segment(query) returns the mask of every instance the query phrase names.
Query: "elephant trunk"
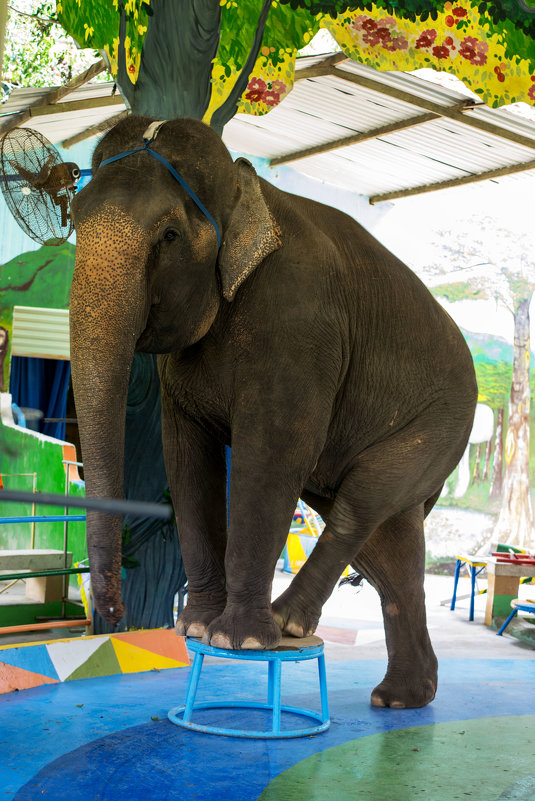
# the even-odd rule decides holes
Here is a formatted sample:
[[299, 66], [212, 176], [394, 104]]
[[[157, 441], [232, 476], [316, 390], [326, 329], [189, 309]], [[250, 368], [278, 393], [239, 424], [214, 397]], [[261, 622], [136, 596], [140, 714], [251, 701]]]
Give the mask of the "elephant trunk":
[[[136, 343], [145, 326], [148, 312], [144, 267], [146, 259], [146, 246], [142, 231], [125, 215], [108, 208], [106, 212], [107, 221], [93, 219], [77, 227], [77, 252], [70, 301], [71, 349], [72, 378], [82, 453], [87, 497], [123, 498], [124, 477], [124, 441], [126, 406], [130, 372]], [[103, 618], [112, 625], [118, 623], [125, 611], [121, 598], [121, 542], [122, 518], [112, 515], [87, 511], [87, 537], [92, 589], [95, 606]]]

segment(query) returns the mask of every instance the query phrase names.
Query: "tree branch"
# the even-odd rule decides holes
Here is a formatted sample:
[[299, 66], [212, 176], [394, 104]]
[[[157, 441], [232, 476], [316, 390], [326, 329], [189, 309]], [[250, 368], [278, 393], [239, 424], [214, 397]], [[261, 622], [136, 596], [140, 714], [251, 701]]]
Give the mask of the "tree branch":
[[267, 19], [272, 2], [272, 0], [264, 0], [253, 42], [249, 55], [229, 95], [222, 105], [217, 109], [212, 116], [210, 123], [211, 127], [221, 133], [225, 124], [234, 116], [237, 110], [238, 102], [246, 87], [260, 49]]
[[61, 25], [57, 19], [49, 18], [45, 18], [32, 14], [17, 9], [10, 5], [8, 5], [8, 9], [13, 12], [18, 14], [29, 18], [37, 22], [44, 24], [50, 24]]

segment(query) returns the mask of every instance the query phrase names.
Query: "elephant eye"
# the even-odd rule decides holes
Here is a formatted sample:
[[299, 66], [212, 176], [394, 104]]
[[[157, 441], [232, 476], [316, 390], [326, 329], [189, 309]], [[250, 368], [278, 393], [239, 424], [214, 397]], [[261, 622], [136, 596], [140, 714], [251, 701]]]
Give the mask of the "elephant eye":
[[169, 242], [170, 242], [176, 239], [178, 235], [178, 233], [175, 229], [171, 228], [167, 228], [164, 233], [163, 236], [163, 240]]

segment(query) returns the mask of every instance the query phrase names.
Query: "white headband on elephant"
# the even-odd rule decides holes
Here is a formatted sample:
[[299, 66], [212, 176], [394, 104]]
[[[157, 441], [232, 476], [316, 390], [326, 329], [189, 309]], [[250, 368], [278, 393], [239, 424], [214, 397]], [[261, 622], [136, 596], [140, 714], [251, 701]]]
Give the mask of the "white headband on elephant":
[[151, 141], [155, 139], [161, 128], [168, 120], [159, 120], [151, 123], [145, 131], [142, 138], [146, 141]]

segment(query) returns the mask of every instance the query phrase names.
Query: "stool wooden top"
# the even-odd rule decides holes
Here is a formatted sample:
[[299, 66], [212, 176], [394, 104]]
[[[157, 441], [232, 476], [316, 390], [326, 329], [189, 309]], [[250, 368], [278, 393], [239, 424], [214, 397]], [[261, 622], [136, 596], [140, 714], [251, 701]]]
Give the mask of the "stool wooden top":
[[323, 638], [313, 634], [302, 638], [298, 638], [291, 636], [283, 636], [278, 646], [272, 650], [276, 651], [295, 650], [320, 646], [324, 644]]
[[294, 659], [292, 655], [301, 654], [300, 659], [311, 659], [322, 653], [324, 642], [319, 636], [311, 635], [304, 638], [298, 638], [290, 636], [283, 636], [279, 644], [271, 649], [225, 649], [203, 643], [200, 638], [186, 637], [186, 646], [196, 652], [229, 658], [259, 661], [267, 659], [277, 659], [285, 661]]

